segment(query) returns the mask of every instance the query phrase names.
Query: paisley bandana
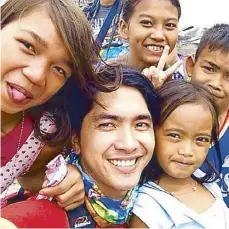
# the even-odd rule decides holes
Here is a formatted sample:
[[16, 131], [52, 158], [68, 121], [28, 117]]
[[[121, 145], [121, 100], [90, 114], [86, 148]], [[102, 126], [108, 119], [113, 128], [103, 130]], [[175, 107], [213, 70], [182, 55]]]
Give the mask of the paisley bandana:
[[73, 161], [72, 164], [76, 165], [82, 174], [85, 190], [86, 196], [85, 201], [87, 208], [97, 224], [101, 227], [112, 227], [116, 225], [124, 225], [128, 223], [132, 211], [133, 205], [138, 193], [138, 189], [139, 189], [138, 185], [131, 189], [122, 200], [115, 200], [104, 196], [96, 185], [87, 174], [83, 172], [82, 168], [80, 165], [78, 156], [76, 156]]

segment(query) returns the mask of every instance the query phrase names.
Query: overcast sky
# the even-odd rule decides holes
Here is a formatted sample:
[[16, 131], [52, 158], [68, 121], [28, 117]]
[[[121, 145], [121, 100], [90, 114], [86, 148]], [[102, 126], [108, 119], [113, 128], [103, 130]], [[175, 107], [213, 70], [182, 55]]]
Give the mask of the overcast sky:
[[216, 23], [225, 23], [229, 24], [229, 0], [180, 0], [182, 9], [182, 15], [180, 21], [180, 28], [182, 28], [185, 26], [193, 25], [196, 26], [207, 27], [211, 26]]

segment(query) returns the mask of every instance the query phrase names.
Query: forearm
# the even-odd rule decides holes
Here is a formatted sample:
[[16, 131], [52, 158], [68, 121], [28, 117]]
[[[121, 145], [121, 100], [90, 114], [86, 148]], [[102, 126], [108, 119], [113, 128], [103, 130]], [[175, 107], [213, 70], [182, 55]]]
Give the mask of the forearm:
[[22, 177], [20, 177], [19, 176], [18, 181], [22, 187], [23, 188], [28, 191], [33, 192], [39, 192], [42, 187], [42, 185], [44, 181], [45, 173], [45, 169], [44, 169], [42, 170], [41, 170], [35, 174], [29, 174], [29, 173]]

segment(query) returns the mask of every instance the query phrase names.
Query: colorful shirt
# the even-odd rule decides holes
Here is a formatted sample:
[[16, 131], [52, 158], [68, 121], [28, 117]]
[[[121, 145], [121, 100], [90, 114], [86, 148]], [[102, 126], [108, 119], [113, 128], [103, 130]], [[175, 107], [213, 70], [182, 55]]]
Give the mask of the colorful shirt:
[[[113, 19], [109, 29], [102, 44], [100, 54], [103, 60], [105, 61], [107, 60], [116, 58], [124, 54], [128, 51], [129, 46], [127, 42], [120, 37], [118, 30], [118, 24], [120, 15], [120, 11]], [[93, 4], [90, 5], [84, 9], [84, 12], [91, 24], [93, 32], [93, 36], [95, 40], [96, 39], [112, 7], [113, 6], [105, 6], [101, 5], [99, 0], [95, 0]], [[117, 0], [115, 1], [119, 1], [121, 0]]]
[[[220, 165], [220, 161], [215, 148], [213, 145], [209, 150], [207, 158], [220, 173], [221, 180], [218, 181], [219, 187], [220, 185], [221, 190], [224, 200], [228, 207], [229, 207], [229, 109], [226, 117], [225, 121], [222, 127], [221, 126], [219, 142], [221, 154], [222, 162]], [[201, 168], [204, 172], [206, 168], [204, 164]]]

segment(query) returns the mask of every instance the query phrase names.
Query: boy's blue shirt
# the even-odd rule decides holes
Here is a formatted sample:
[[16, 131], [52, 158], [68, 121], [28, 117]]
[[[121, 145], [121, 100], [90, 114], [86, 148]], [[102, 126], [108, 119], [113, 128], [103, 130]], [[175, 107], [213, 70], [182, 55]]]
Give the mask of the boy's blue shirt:
[[[218, 183], [221, 189], [222, 194], [225, 202], [228, 207], [229, 207], [229, 119], [228, 119], [226, 124], [220, 134], [220, 138], [219, 141], [221, 154], [222, 160], [222, 164], [221, 166], [219, 158], [217, 155], [215, 147], [211, 147], [209, 150], [207, 158], [212, 164], [220, 173], [221, 180]], [[206, 166], [204, 163], [201, 167], [202, 171], [206, 171]]]

